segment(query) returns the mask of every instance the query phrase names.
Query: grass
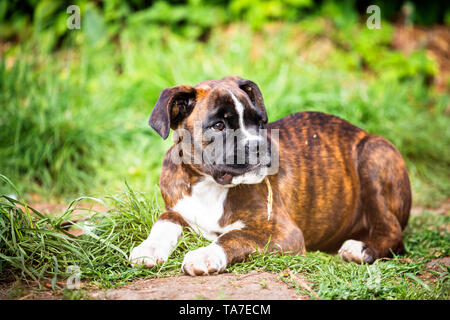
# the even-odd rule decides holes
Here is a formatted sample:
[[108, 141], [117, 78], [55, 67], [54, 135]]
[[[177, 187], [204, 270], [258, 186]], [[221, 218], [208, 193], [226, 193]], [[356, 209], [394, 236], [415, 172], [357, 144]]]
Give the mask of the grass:
[[[105, 212], [89, 212], [89, 221], [96, 226], [94, 230], [79, 237], [74, 237], [62, 226], [62, 222], [72, 219], [74, 203], [85, 199], [77, 199], [59, 216], [45, 215], [27, 206], [24, 202], [3, 196], [0, 202], [0, 259], [0, 274], [3, 282], [13, 280], [50, 287], [57, 292], [62, 292], [64, 298], [88, 298], [87, 291], [96, 288], [113, 288], [145, 277], [165, 277], [181, 273], [181, 265], [185, 253], [208, 244], [207, 240], [186, 229], [167, 262], [150, 269], [131, 267], [127, 260], [130, 250], [146, 238], [160, 211], [156, 195], [150, 196], [138, 193], [127, 185], [126, 190], [106, 199], [111, 209]], [[256, 270], [271, 272], [280, 274], [280, 279], [295, 287], [300, 295], [308, 295], [314, 298], [313, 294], [284, 274], [301, 274], [320, 299], [450, 299], [450, 278], [448, 266], [436, 271], [425, 269], [426, 263], [436, 258], [450, 255], [450, 238], [449, 234], [450, 216], [427, 214], [412, 217], [405, 234], [406, 255], [387, 260], [377, 261], [373, 265], [346, 263], [335, 256], [319, 252], [309, 252], [302, 256], [263, 252], [253, 254], [247, 261], [229, 266], [225, 272], [241, 274]], [[87, 283], [83, 290], [70, 291], [65, 288], [66, 280], [70, 277], [69, 266], [77, 266], [81, 273], [81, 280]], [[23, 292], [16, 288], [11, 294], [20, 296]]]
[[[23, 202], [3, 195], [0, 203], [1, 219], [0, 243], [1, 273], [3, 280], [14, 278], [30, 280], [39, 283], [50, 283], [53, 290], [58, 288], [58, 281], [69, 276], [68, 267], [75, 266], [79, 268], [84, 280], [90, 280], [92, 285], [106, 288], [119, 285], [125, 282], [145, 276], [160, 276], [180, 269], [182, 256], [165, 264], [162, 268], [154, 269], [130, 268], [127, 258], [129, 254], [129, 250], [143, 241], [146, 237], [153, 223], [159, 215], [160, 211], [155, 196], [151, 199], [141, 197], [129, 188], [126, 192], [117, 196], [107, 198], [114, 208], [106, 212], [89, 212], [89, 221], [96, 226], [94, 231], [77, 238], [68, 233], [62, 222], [70, 221], [76, 203], [86, 198], [80, 198], [72, 202], [60, 216], [45, 215], [28, 206]], [[181, 251], [190, 250], [206, 243], [203, 239], [196, 237], [189, 231], [178, 245]], [[9, 183], [5, 176], [0, 177]]]

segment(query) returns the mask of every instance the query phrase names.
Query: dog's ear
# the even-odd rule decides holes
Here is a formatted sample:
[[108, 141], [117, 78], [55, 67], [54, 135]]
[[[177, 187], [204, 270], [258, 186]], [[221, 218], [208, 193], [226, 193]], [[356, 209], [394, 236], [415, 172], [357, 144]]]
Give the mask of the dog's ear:
[[231, 76], [225, 78], [236, 82], [241, 90], [243, 90], [249, 97], [254, 106], [261, 112], [263, 123], [267, 123], [268, 119], [267, 114], [265, 107], [263, 98], [258, 86], [253, 81], [247, 80], [237, 76]]
[[187, 85], [178, 86], [165, 89], [161, 92], [160, 96], [151, 114], [149, 121], [149, 125], [164, 139], [168, 137], [170, 129], [176, 129], [180, 122], [189, 115], [192, 111], [196, 102], [196, 89]]

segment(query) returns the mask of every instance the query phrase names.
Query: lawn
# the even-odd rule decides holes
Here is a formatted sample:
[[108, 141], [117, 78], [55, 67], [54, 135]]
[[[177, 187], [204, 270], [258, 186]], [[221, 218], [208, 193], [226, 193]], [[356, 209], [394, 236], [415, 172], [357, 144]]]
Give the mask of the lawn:
[[[448, 201], [450, 194], [450, 157], [449, 78], [444, 81], [444, 88], [438, 88], [433, 81], [443, 73], [441, 66], [425, 45], [418, 43], [409, 53], [394, 45], [399, 25], [383, 19], [381, 29], [370, 30], [355, 10], [331, 1], [302, 15], [301, 19], [257, 17], [228, 18], [223, 7], [192, 1], [186, 6], [166, 5], [161, 2], [147, 9], [124, 12], [107, 7], [122, 6], [111, 0], [102, 8], [81, 0], [82, 26], [80, 30], [65, 30], [66, 12], [57, 6], [53, 8], [44, 0], [37, 7], [32, 23], [12, 17], [3, 20], [0, 35], [0, 195], [0, 281], [18, 280], [49, 284], [57, 292], [63, 290], [60, 283], [68, 277], [67, 266], [75, 265], [80, 268], [83, 279], [94, 288], [116, 287], [139, 278], [178, 274], [184, 253], [207, 243], [204, 239], [187, 231], [168, 261], [164, 265], [149, 269], [130, 268], [126, 258], [132, 247], [144, 239], [163, 207], [158, 185], [162, 157], [171, 144], [171, 137], [164, 142], [148, 125], [148, 119], [159, 94], [164, 88], [184, 83], [192, 85], [207, 79], [218, 79], [227, 75], [237, 75], [257, 82], [264, 97], [270, 122], [297, 111], [313, 110], [335, 114], [372, 133], [384, 136], [396, 145], [407, 163], [413, 190], [413, 206], [426, 208], [422, 214], [413, 216], [405, 233], [407, 254], [368, 266], [342, 262], [337, 257], [317, 252], [299, 256], [259, 253], [242, 263], [229, 267], [226, 272], [240, 273], [261, 270], [282, 274], [284, 270], [303, 275], [321, 299], [449, 299], [449, 266], [430, 270], [425, 265], [434, 259], [447, 256], [450, 250], [449, 213], [435, 214], [432, 209]], [[73, 205], [98, 200], [105, 209], [85, 212], [96, 226], [93, 232], [76, 238], [67, 233], [65, 222], [73, 218]], [[67, 209], [52, 215], [32, 209], [36, 203], [70, 203]], [[185, 12], [200, 12], [198, 18]], [[310, 295], [298, 286], [299, 293]], [[230, 10], [240, 11], [234, 4]]]

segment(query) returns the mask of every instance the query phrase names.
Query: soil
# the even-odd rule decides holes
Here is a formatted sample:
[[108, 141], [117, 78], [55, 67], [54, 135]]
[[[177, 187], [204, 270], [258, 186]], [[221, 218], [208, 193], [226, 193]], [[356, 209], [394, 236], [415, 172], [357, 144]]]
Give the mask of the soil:
[[444, 277], [448, 275], [448, 268], [450, 265], [450, 256], [448, 257], [443, 257], [435, 259], [434, 259], [426, 264], [426, 268], [419, 275], [420, 278], [424, 280], [433, 282], [434, 281], [442, 277]]
[[301, 300], [308, 299], [308, 297], [298, 295], [295, 289], [289, 286], [280, 280], [280, 276], [276, 274], [255, 271], [244, 275], [224, 274], [200, 277], [193, 277], [182, 275], [166, 278], [158, 278], [141, 280], [134, 283], [120, 288], [104, 291], [93, 292], [90, 296], [96, 299], [110, 299], [114, 300], [121, 299], [141, 299], [150, 300], [154, 299], [167, 300], [171, 300], [176, 299], [181, 300], [190, 299], [201, 300], [208, 299], [259, 300]]
[[437, 63], [438, 71], [433, 80], [433, 83], [439, 91], [443, 92], [449, 89], [448, 81], [450, 80], [450, 28], [443, 26], [424, 27], [412, 26], [396, 25], [392, 47], [407, 54], [414, 50], [421, 48], [425, 49], [428, 55], [434, 59]]
[[[225, 274], [197, 277], [179, 275], [167, 278], [154, 278], [135, 281], [131, 284], [114, 289], [87, 291], [86, 299], [105, 300], [230, 300], [306, 300], [310, 297], [297, 294], [290, 281], [283, 282], [280, 275], [272, 273], [255, 271], [243, 275]], [[27, 299], [44, 300], [62, 299], [62, 294], [55, 294], [50, 290], [38, 291], [30, 287], [25, 290], [23, 285], [20, 292], [11, 291], [11, 285], [0, 285], [0, 299]], [[298, 284], [302, 283], [308, 287], [299, 275], [291, 275]]]
[[420, 206], [415, 206], [411, 208], [411, 215], [420, 215], [424, 213], [424, 211], [433, 215], [446, 215], [450, 214], [450, 198], [447, 198], [436, 206], [432, 208]]

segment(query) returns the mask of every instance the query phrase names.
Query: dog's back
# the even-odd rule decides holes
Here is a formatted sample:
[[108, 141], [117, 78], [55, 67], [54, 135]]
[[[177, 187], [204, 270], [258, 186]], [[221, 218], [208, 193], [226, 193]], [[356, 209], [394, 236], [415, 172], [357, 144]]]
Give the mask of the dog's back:
[[[385, 139], [374, 136], [338, 117], [318, 112], [303, 112], [290, 115], [268, 125], [268, 129], [279, 129], [280, 157], [280, 172], [273, 182], [278, 190], [283, 196], [284, 207], [303, 232], [307, 250], [315, 250], [336, 251], [344, 240], [367, 233], [370, 219], [374, 219], [371, 206], [384, 206], [394, 214], [401, 226], [405, 227], [409, 214], [411, 195], [408, 177], [404, 163], [398, 151]], [[372, 199], [381, 192], [385, 194], [379, 199]]]

